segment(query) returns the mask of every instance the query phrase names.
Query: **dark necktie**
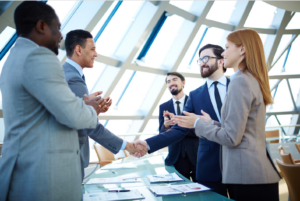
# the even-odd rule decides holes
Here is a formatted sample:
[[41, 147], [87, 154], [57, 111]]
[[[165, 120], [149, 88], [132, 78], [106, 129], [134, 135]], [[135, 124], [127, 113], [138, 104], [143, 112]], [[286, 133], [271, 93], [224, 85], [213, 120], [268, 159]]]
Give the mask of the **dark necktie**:
[[182, 102], [179, 101], [174, 102], [177, 104], [177, 115], [181, 115], [181, 112], [179, 104]]
[[[181, 146], [181, 154], [182, 158], [185, 158], [186, 154], [185, 153], [185, 146], [183, 142], [181, 144], [182, 148]], [[179, 101], [174, 102], [177, 104], [177, 115], [181, 115], [181, 113], [180, 106], [179, 106], [181, 102]]]
[[221, 119], [221, 110], [222, 104], [218, 88], [217, 89], [217, 84], [220, 82], [216, 81], [214, 83], [213, 81], [214, 87], [214, 93], [216, 101], [219, 114], [219, 115]]
[[85, 76], [83, 74], [82, 78], [85, 82]]
[[[221, 110], [222, 104], [218, 88], [217, 89], [217, 84], [220, 82], [217, 81], [213, 82], [213, 83], [215, 87], [215, 92], [214, 92], [217, 105], [220, 117], [221, 119]], [[221, 172], [222, 174], [222, 145], [220, 145], [219, 156], [219, 161]]]

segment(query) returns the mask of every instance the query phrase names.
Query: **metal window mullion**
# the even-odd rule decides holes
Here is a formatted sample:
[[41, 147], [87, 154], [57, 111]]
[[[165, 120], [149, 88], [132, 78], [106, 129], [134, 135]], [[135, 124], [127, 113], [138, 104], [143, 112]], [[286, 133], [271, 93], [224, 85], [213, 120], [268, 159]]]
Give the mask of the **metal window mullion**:
[[286, 79], [288, 86], [288, 87], [290, 94], [294, 107], [295, 111], [297, 111], [297, 107], [293, 96], [290, 84], [288, 79]]
[[[279, 125], [281, 125], [281, 124], [277, 116], [278, 115], [274, 115]], [[284, 135], [286, 135], [286, 133], [284, 129], [283, 128], [282, 126], [281, 129]]]
[[117, 11], [121, 5], [123, 1], [119, 1], [113, 10], [110, 14], [101, 28], [95, 37], [94, 39], [95, 43], [99, 38], [103, 32], [104, 30], [107, 26]]
[[82, 0], [78, 2], [77, 2], [73, 9], [71, 9], [71, 11], [67, 18], [66, 17], [66, 21], [65, 19], [64, 22], [61, 28], [62, 31], [73, 16], [76, 11], [77, 11], [81, 4], [82, 4], [83, 0]]
[[116, 104], [117, 107], [123, 97], [130, 84], [134, 77], [136, 73], [136, 71], [134, 71], [128, 82], [125, 87]]
[[192, 62], [194, 59], [196, 55], [203, 40], [209, 28], [210, 27], [206, 27], [206, 28], [201, 38], [199, 43], [198, 44], [196, 49], [189, 63], [189, 67], [192, 63]]

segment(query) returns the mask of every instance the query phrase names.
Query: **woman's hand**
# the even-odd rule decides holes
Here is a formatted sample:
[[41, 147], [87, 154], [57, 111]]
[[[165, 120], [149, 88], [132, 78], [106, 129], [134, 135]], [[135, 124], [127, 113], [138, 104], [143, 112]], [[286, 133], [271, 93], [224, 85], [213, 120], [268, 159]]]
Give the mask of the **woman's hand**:
[[183, 114], [187, 116], [174, 116], [172, 119], [173, 122], [178, 124], [180, 127], [189, 128], [191, 129], [194, 128], [194, 124], [197, 118], [198, 119], [200, 116], [193, 114], [195, 113], [191, 113], [184, 111], [183, 110]]
[[201, 109], [201, 113], [204, 115], [199, 115], [200, 119], [201, 119], [210, 124], [212, 124], [212, 120], [213, 121], [210, 116], [210, 115], [205, 112], [202, 110]]

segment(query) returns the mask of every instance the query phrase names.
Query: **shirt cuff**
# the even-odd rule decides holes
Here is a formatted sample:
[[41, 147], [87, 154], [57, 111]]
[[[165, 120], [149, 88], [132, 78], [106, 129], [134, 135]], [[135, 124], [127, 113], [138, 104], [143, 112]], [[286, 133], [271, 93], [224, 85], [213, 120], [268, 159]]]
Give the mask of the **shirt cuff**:
[[148, 144], [148, 151], [150, 151], [150, 146]]
[[126, 147], [127, 143], [124, 139], [121, 147], [120, 150], [124, 150]]
[[212, 120], [212, 125], [214, 125], [214, 120]]
[[197, 118], [194, 124], [194, 128], [195, 128], [197, 123], [200, 118]]

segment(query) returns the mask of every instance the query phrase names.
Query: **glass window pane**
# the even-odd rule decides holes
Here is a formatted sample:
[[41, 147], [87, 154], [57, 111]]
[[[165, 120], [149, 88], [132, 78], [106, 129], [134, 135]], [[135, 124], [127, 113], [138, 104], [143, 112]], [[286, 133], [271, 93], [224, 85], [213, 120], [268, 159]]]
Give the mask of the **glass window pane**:
[[144, 100], [153, 82], [157, 75], [151, 73], [141, 72], [136, 72], [136, 73], [126, 91], [118, 106], [118, 109], [127, 113], [127, 112], [131, 112], [138, 111]]
[[285, 52], [280, 58], [277, 62], [272, 68], [269, 72], [269, 75], [277, 75], [282, 73], [282, 70], [284, 63], [287, 52], [286, 50]]
[[259, 34], [260, 37], [262, 41], [262, 44], [264, 44], [268, 36], [268, 34]]
[[274, 62], [282, 52], [291, 39], [292, 37], [292, 35], [283, 35], [280, 42], [275, 55], [274, 58]]
[[[269, 126], [278, 126], [279, 125], [275, 117], [275, 116], [272, 115], [272, 116], [267, 119], [266, 127]], [[274, 130], [274, 128], [266, 128], [266, 130]]]
[[96, 43], [98, 53], [103, 55], [112, 56], [116, 51], [123, 38], [135, 20], [135, 19], [141, 8], [144, 3], [143, 1], [123, 1], [123, 2], [104, 31]]
[[84, 68], [83, 70], [85, 77], [86, 83], [89, 91], [93, 91], [92, 90], [95, 84], [101, 75], [106, 65], [102, 63], [100, 63], [96, 61], [94, 61], [94, 65], [93, 68]]
[[296, 12], [291, 20], [287, 26], [286, 29], [300, 29], [300, 22], [299, 24], [300, 20], [300, 12]]
[[295, 74], [299, 74], [300, 72], [300, 70], [299, 65], [297, 65], [299, 62], [300, 43], [300, 37], [298, 36], [292, 44], [288, 58], [287, 63], [286, 61], [285, 71], [286, 73]]
[[206, 18], [212, 20], [224, 23], [229, 23], [230, 18], [234, 9], [235, 9], [236, 1], [214, 1], [214, 3], [208, 14]]
[[150, 119], [147, 124], [143, 132], [144, 133], [151, 133], [156, 134], [158, 132], [159, 122], [158, 118], [156, 119]]
[[247, 27], [266, 28], [271, 28], [272, 22], [277, 11], [277, 8], [271, 5], [261, 1], [255, 1], [255, 2], [252, 8], [244, 26]]
[[[274, 103], [271, 108], [271, 111], [293, 111], [294, 109], [293, 103], [288, 88], [287, 82], [285, 80], [281, 82], [278, 87], [275, 98], [274, 99]], [[275, 91], [275, 89], [272, 93], [273, 96]]]
[[2, 31], [2, 33], [0, 35], [0, 52], [2, 51], [5, 46], [9, 41], [15, 33], [16, 31], [15, 29], [8, 26]]
[[133, 120], [109, 120], [108, 124], [107, 124], [106, 128], [112, 132], [113, 133], [117, 135], [120, 134], [126, 134], [132, 124]]
[[291, 88], [293, 96], [295, 101], [297, 101], [300, 88], [300, 79], [289, 79], [289, 81]]
[[191, 7], [193, 3], [193, 1], [170, 1], [169, 3], [175, 6], [184, 10], [189, 11], [189, 10]]
[[60, 20], [60, 21], [62, 25], [64, 21], [70, 11], [73, 7], [78, 1], [47, 1], [47, 4], [51, 6], [55, 11], [57, 15]]
[[161, 28], [158, 34], [152, 44], [144, 59], [145, 64], [148, 66], [158, 68], [163, 62], [168, 52], [174, 41], [178, 35], [179, 30], [184, 20], [183, 18], [176, 15], [168, 16], [165, 22]]

